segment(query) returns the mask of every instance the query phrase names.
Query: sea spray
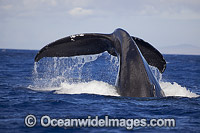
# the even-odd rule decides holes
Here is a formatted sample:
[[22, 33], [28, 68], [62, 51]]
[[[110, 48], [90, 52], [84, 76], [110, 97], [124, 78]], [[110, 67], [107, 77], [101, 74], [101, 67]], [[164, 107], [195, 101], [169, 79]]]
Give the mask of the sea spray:
[[119, 94], [117, 92], [115, 88], [115, 86], [113, 86], [107, 83], [100, 81], [95, 81], [94, 79], [94, 81], [78, 83], [68, 84], [70, 83], [62, 83], [59, 89], [54, 92], [57, 94], [81, 94], [85, 93], [90, 94], [107, 95], [114, 96], [119, 96]]
[[172, 96], [187, 97], [191, 98], [193, 97], [197, 97], [200, 96], [192, 92], [185, 87], [183, 87], [177, 83], [176, 82], [170, 83], [171, 82], [166, 82], [162, 81], [162, 75], [156, 67], [152, 66], [150, 66], [151, 69], [155, 77], [158, 81], [160, 85], [162, 90], [164, 91], [166, 97], [167, 96]]
[[[90, 67], [91, 62], [93, 62], [97, 60], [103, 54], [99, 54], [95, 55], [89, 55], [70, 57], [61, 57], [45, 58], [41, 60], [37, 63], [34, 63], [33, 78], [34, 86], [36, 86], [38, 88], [44, 88], [49, 87], [47, 88], [54, 87], [59, 87], [62, 82], [74, 83], [83, 82], [88, 82], [94, 80], [94, 77], [99, 74], [94, 74], [93, 71], [95, 71], [96, 68], [94, 67]], [[84, 65], [88, 64], [87, 65], [87, 66]]]
[[34, 65], [33, 74], [36, 75], [38, 74], [37, 69], [37, 62], [34, 62]]
[[200, 96], [192, 92], [185, 87], [183, 87], [177, 83], [175, 82], [172, 83], [168, 82], [160, 82], [160, 85], [166, 96], [172, 96], [187, 97], [191, 98], [194, 97], [198, 97]]
[[154, 76], [157, 80], [159, 83], [162, 79], [162, 75], [156, 67], [152, 66], [149, 65], [150, 68]]
[[[119, 68], [119, 60], [117, 57], [110, 55], [106, 52], [102, 54], [82, 56], [70, 57], [58, 57], [42, 59], [39, 63], [34, 63], [33, 76], [33, 85], [29, 86], [30, 89], [41, 91], [53, 91], [57, 94], [79, 94], [83, 93], [103, 95], [119, 96], [116, 91], [115, 86], [115, 81], [117, 77]], [[166, 96], [171, 96], [194, 97], [199, 96], [189, 91], [189, 90], [181, 86], [175, 82], [174, 83], [166, 82], [162, 82], [162, 75], [157, 68], [150, 66], [151, 69], [156, 79], [159, 81], [160, 85], [164, 92]]]

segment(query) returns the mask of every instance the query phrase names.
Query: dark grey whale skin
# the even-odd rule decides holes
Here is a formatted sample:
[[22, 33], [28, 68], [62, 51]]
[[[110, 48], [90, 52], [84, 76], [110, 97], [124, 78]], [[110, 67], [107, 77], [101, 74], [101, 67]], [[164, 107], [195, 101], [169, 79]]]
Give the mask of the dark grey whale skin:
[[132, 97], [163, 97], [165, 96], [158, 82], [155, 78], [150, 69], [149, 66], [150, 65], [157, 67], [161, 73], [165, 70], [166, 66], [166, 62], [160, 52], [147, 42], [146, 42], [141, 39], [134, 37], [130, 36], [125, 30], [121, 29], [116, 29], [113, 33], [109, 34], [101, 34], [95, 33], [79, 34], [71, 36], [65, 37], [47, 45], [39, 51], [35, 58], [35, 61], [38, 62], [41, 58], [46, 57], [67, 57], [83, 55], [99, 54], [107, 50], [111, 55], [118, 56], [120, 62], [120, 66], [117, 79], [116, 85], [117, 91], [121, 96]]

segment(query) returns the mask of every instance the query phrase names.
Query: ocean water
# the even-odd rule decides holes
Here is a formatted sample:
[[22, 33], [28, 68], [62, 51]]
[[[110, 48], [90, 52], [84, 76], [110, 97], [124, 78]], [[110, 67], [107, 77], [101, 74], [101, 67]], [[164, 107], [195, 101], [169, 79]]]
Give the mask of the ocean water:
[[[140, 98], [122, 97], [118, 95], [115, 89], [115, 81], [117, 77], [119, 62], [117, 58], [112, 56], [105, 52], [101, 54], [90, 56], [84, 56], [69, 58], [45, 58], [34, 64], [34, 58], [37, 52], [33, 50], [16, 50], [0, 49], [0, 132], [88, 132], [127, 132], [131, 131], [142, 132], [200, 132], [200, 72], [200, 56], [186, 55], [164, 55], [167, 62], [167, 67], [165, 72], [161, 75], [153, 66], [152, 70], [159, 81], [162, 88], [166, 95], [164, 98]], [[53, 126], [43, 127], [41, 123], [42, 116], [48, 116], [52, 119], [79, 119], [88, 118], [95, 119], [96, 117], [104, 119], [106, 116], [115, 119], [170, 119], [175, 119], [175, 127], [146, 127], [138, 126], [128, 129], [125, 127], [112, 127], [108, 126], [96, 127], [73, 127], [61, 126], [51, 127]], [[30, 114], [35, 116], [36, 120], [36, 124], [32, 127], [25, 126], [25, 118]], [[49, 123], [46, 119], [45, 123]], [[28, 121], [33, 123], [33, 120]]]

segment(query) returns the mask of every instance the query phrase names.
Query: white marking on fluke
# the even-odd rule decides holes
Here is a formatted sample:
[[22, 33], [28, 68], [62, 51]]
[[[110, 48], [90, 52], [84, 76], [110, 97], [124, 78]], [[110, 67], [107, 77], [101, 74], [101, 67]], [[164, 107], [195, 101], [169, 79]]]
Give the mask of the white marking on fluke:
[[84, 36], [83, 32], [82, 34], [78, 34], [72, 35], [70, 36], [71, 40], [71, 41], [75, 41], [75, 38], [78, 36], [82, 36], [80, 37]]

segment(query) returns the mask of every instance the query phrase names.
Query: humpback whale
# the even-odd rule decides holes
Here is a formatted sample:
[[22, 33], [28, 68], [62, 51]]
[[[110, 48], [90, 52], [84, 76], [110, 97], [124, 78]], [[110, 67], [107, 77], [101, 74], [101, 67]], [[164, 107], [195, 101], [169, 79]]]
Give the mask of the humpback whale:
[[47, 45], [40, 50], [37, 54], [35, 58], [35, 62], [38, 62], [41, 58], [46, 57], [67, 57], [83, 55], [87, 55], [98, 54], [106, 51], [110, 54], [119, 58], [120, 63], [117, 81], [116, 86], [117, 91], [121, 96], [132, 97], [161, 97], [165, 96], [158, 82], [154, 76], [149, 66], [150, 65], [156, 67], [162, 74], [165, 70], [166, 66], [166, 62], [164, 58], [160, 52], [149, 43], [139, 38], [135, 37], [129, 35], [129, 33], [122, 29], [118, 28], [113, 33], [109, 34], [91, 33], [72, 35], [58, 40]]

